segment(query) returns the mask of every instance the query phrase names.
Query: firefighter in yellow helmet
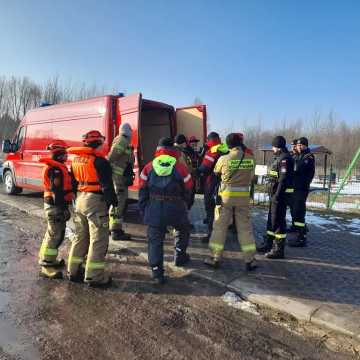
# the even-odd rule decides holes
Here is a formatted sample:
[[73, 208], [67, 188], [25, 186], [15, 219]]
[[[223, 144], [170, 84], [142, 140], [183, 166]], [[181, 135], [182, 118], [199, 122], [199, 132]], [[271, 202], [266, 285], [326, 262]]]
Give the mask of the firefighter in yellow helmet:
[[243, 144], [243, 139], [242, 134], [236, 133], [231, 133], [226, 137], [226, 142], [230, 150], [228, 154], [220, 157], [217, 162], [214, 169], [214, 173], [222, 178], [216, 203], [214, 225], [209, 244], [212, 256], [204, 260], [206, 265], [216, 268], [220, 266], [220, 261], [224, 248], [228, 227], [232, 222], [234, 214], [238, 238], [245, 260], [245, 270], [250, 271], [256, 268], [254, 256], [256, 250], [255, 241], [253, 234], [249, 210], [250, 192], [250, 188], [254, 174], [255, 162], [253, 152]]
[[47, 229], [41, 247], [39, 255], [39, 264], [41, 268], [40, 276], [50, 278], [62, 278], [63, 276], [61, 269], [64, 265], [64, 260], [57, 260], [58, 253], [58, 249], [64, 240], [66, 223], [70, 218], [70, 214], [68, 206], [74, 198], [73, 185], [72, 178], [65, 164], [67, 158], [66, 147], [66, 143], [58, 139], [46, 147], [50, 152], [50, 157], [42, 158], [38, 161], [44, 164], [42, 175], [44, 190], [44, 206], [47, 222]]
[[125, 123], [120, 126], [119, 135], [114, 138], [108, 157], [112, 168], [114, 186], [118, 201], [118, 207], [110, 207], [110, 227], [112, 240], [130, 240], [131, 236], [123, 231], [122, 226], [124, 212], [128, 196], [128, 186], [133, 185], [133, 177], [134, 153], [131, 144], [132, 129], [128, 123]]
[[[110, 164], [99, 150], [105, 139], [100, 132], [96, 130], [91, 130], [83, 136], [84, 147], [69, 148], [68, 153], [77, 155], [72, 159], [72, 172], [77, 183], [77, 187], [78, 195], [76, 200], [75, 217], [76, 234], [73, 238], [68, 260], [68, 275], [70, 281], [80, 281], [84, 280], [89, 286], [100, 287], [104, 287], [111, 284], [111, 277], [105, 273], [105, 257], [107, 252], [109, 239], [109, 222], [108, 211], [110, 206], [117, 206], [117, 200], [112, 181], [112, 172]], [[85, 274], [83, 274], [82, 265], [85, 265]]]

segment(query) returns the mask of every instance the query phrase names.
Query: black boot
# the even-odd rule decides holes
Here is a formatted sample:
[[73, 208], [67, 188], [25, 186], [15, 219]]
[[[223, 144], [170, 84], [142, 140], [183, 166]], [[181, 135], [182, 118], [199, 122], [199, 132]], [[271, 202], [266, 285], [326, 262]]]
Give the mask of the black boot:
[[126, 241], [131, 239], [131, 235], [127, 233], [125, 233], [122, 229], [120, 230], [115, 230], [111, 231], [112, 240], [115, 241]]
[[178, 252], [180, 251], [175, 250], [174, 260], [175, 266], [183, 266], [189, 262], [190, 260], [190, 255], [188, 254], [184, 251]]
[[257, 246], [256, 247], [256, 251], [259, 253], [265, 253], [269, 252], [272, 248], [274, 239], [273, 236], [265, 235], [263, 237], [263, 242], [261, 245]]
[[154, 266], [153, 268], [152, 266], [152, 278], [154, 283], [158, 285], [162, 285], [166, 283], [166, 279], [164, 275], [164, 271], [162, 267], [158, 266]]
[[266, 258], [273, 259], [282, 259], [284, 258], [284, 254], [285, 240], [281, 240], [279, 241], [275, 240], [272, 248], [271, 251], [267, 252], [265, 255]]
[[303, 233], [299, 233], [296, 239], [288, 241], [288, 245], [291, 247], [305, 247], [307, 244], [307, 239], [305, 233], [301, 232]]
[[256, 270], [258, 267], [257, 263], [255, 259], [250, 260], [252, 261], [245, 262], [245, 271], [248, 272]]

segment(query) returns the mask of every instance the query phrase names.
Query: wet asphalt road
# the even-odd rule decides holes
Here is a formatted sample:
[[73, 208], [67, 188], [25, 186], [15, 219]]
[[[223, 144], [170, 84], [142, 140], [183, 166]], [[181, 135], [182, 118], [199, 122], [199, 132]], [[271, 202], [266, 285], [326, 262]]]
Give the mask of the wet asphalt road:
[[[277, 318], [272, 313], [263, 311], [259, 317], [228, 306], [220, 299], [226, 290], [213, 284], [188, 276], [170, 273], [170, 282], [161, 288], [150, 283], [148, 268], [144, 260], [124, 250], [109, 258], [109, 268], [115, 281], [114, 287], [108, 290], [96, 290], [87, 288], [81, 284], [73, 284], [63, 280], [46, 280], [38, 278], [37, 255], [45, 225], [39, 220], [0, 203], [0, 359], [105, 359], [317, 359], [348, 359], [353, 358], [350, 354], [327, 349], [325, 341], [320, 336], [302, 336], [268, 321]], [[295, 330], [299, 327], [287, 319], [282, 319], [286, 326]], [[65, 243], [63, 255], [67, 252]], [[340, 346], [338, 351], [345, 351]]]

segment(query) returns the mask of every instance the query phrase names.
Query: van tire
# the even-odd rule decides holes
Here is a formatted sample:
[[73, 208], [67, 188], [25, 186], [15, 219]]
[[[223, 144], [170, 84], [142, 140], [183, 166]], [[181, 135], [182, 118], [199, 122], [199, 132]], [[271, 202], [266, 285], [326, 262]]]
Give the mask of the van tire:
[[21, 193], [23, 189], [15, 185], [14, 177], [13, 176], [11, 170], [7, 170], [3, 175], [3, 179], [5, 192], [9, 195], [13, 195]]

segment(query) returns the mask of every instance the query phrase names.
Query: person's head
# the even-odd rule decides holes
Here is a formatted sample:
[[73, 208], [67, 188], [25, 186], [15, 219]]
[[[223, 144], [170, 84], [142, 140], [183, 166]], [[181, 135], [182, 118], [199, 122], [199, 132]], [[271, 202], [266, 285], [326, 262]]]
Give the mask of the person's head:
[[131, 126], [127, 123], [124, 123], [120, 125], [119, 133], [130, 141], [131, 140], [132, 130]]
[[48, 145], [46, 149], [50, 151], [51, 157], [53, 160], [58, 161], [63, 163], [66, 162], [68, 157], [66, 152], [67, 146], [65, 142], [61, 140], [55, 140], [55, 141], [49, 144]]
[[210, 132], [207, 137], [207, 144], [210, 148], [211, 147], [220, 143], [221, 143], [221, 140], [219, 134], [215, 132]]
[[233, 149], [231, 148], [239, 147], [243, 145], [243, 139], [242, 134], [238, 133], [231, 133], [227, 135], [226, 139], [226, 143], [228, 147], [228, 148]]
[[195, 150], [197, 149], [198, 145], [198, 144], [200, 140], [196, 138], [197, 137], [193, 135], [191, 136], [190, 137], [188, 142], [191, 147]]
[[82, 136], [84, 145], [92, 148], [95, 149], [103, 145], [105, 138], [98, 130], [91, 130]]
[[305, 137], [300, 137], [297, 141], [297, 150], [299, 153], [307, 149], [308, 147], [308, 139]]
[[283, 149], [287, 148], [286, 147], [286, 139], [282, 136], [277, 136], [273, 138], [272, 143], [272, 149], [274, 153], [277, 153]]
[[291, 143], [292, 150], [293, 152], [297, 152], [297, 143], [298, 139], [293, 139]]
[[186, 148], [187, 146], [187, 140], [185, 136], [186, 135], [180, 134], [179, 134], [175, 136], [174, 141], [175, 145], [176, 145], [182, 148]]
[[174, 146], [174, 142], [173, 142], [172, 138], [168, 137], [164, 137], [160, 138], [158, 143], [158, 147], [172, 147]]

